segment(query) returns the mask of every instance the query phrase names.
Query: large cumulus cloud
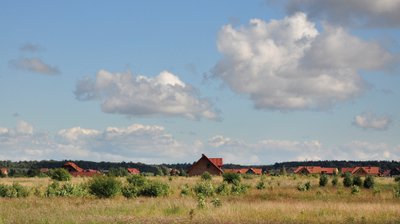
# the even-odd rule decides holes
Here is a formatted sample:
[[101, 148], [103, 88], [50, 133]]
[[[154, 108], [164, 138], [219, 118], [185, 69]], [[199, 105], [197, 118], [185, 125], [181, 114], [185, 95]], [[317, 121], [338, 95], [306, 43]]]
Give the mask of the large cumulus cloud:
[[298, 13], [280, 20], [272, 20], [268, 22], [258, 19], [252, 19], [248, 25], [236, 28], [231, 25], [226, 25], [220, 30], [217, 42], [217, 47], [222, 56], [221, 60], [217, 63], [213, 70], [214, 75], [222, 79], [230, 88], [236, 92], [248, 95], [253, 102], [256, 108], [265, 109], [293, 110], [304, 109], [321, 109], [328, 108], [340, 102], [352, 99], [361, 94], [367, 85], [359, 73], [360, 70], [380, 70], [392, 62], [393, 58], [391, 54], [374, 42], [365, 41], [348, 33], [344, 28], [325, 25], [324, 31], [320, 33], [313, 22], [309, 21], [304, 13]]
[[155, 77], [135, 76], [129, 73], [112, 73], [101, 69], [97, 74], [95, 79], [87, 78], [79, 81], [75, 91], [76, 98], [80, 100], [96, 100], [100, 101], [102, 110], [107, 113], [115, 113], [127, 115], [154, 115], [181, 116], [192, 119], [198, 119], [202, 118], [211, 119], [217, 119], [218, 115], [209, 101], [199, 97], [197, 91], [189, 85], [184, 83], [175, 75], [165, 70]]

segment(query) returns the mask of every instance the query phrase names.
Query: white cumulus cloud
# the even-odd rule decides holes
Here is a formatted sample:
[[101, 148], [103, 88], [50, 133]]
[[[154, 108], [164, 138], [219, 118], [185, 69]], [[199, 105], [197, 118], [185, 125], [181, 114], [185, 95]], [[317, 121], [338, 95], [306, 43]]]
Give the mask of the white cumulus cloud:
[[369, 112], [365, 113], [355, 116], [353, 123], [355, 125], [358, 127], [365, 129], [384, 130], [386, 130], [392, 122], [392, 120], [389, 116], [383, 115], [384, 116], [379, 116], [373, 113]]
[[95, 79], [88, 78], [79, 81], [76, 87], [75, 94], [78, 100], [97, 100], [101, 101], [101, 107], [104, 112], [109, 113], [115, 113], [129, 115], [154, 115], [181, 116], [192, 119], [198, 119], [202, 118], [211, 119], [217, 119], [218, 115], [209, 101], [205, 99], [200, 98], [194, 88], [186, 84], [175, 75], [169, 72], [164, 71], [154, 78], [143, 76], [135, 76], [129, 73], [112, 73], [101, 69], [97, 74]]
[[236, 28], [230, 25], [223, 26], [218, 35], [217, 46], [222, 58], [216, 65], [213, 70], [214, 75], [224, 81], [230, 88], [236, 92], [248, 95], [254, 103], [256, 108], [263, 109], [293, 110], [304, 109], [323, 109], [335, 105], [336, 103], [352, 99], [362, 93], [365, 88], [366, 83], [359, 74], [359, 70], [382, 69], [393, 61], [393, 56], [374, 42], [365, 41], [346, 32], [343, 28], [326, 25], [324, 31], [320, 33], [313, 22], [309, 21], [304, 13], [297, 13], [292, 16], [279, 20], [272, 20], [268, 22], [258, 19], [252, 19], [248, 25]]

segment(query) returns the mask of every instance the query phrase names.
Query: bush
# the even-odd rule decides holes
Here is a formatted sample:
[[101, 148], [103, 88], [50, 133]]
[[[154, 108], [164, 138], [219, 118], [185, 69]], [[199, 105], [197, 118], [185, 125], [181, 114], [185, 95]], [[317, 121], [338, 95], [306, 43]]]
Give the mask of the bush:
[[220, 184], [215, 190], [215, 191], [218, 195], [222, 195], [225, 196], [230, 195], [231, 191], [231, 189], [229, 185], [228, 186], [227, 182], [224, 182]]
[[127, 198], [133, 198], [137, 197], [140, 191], [140, 188], [139, 187], [132, 184], [129, 184], [122, 187], [121, 191], [123, 196]]
[[400, 198], [400, 185], [398, 186], [397, 187], [393, 189], [393, 194], [394, 198]]
[[257, 183], [256, 188], [259, 190], [261, 190], [266, 188], [266, 185], [264, 181], [261, 180]]
[[351, 174], [348, 172], [347, 171], [344, 175], [343, 183], [344, 187], [351, 187], [353, 184], [353, 180]]
[[196, 195], [203, 195], [205, 197], [213, 196], [214, 194], [214, 187], [212, 183], [208, 181], [203, 181], [198, 183], [194, 186], [193, 191], [194, 191]]
[[71, 179], [71, 175], [66, 169], [60, 168], [56, 168], [58, 169], [54, 169], [49, 172], [51, 179], [59, 181], [69, 181]]
[[363, 184], [362, 178], [359, 176], [355, 176], [353, 179], [353, 185], [355, 185], [359, 187], [361, 187]]
[[336, 186], [338, 183], [338, 177], [336, 176], [334, 176], [331, 183], [332, 183], [333, 186]]
[[197, 196], [198, 203], [197, 207], [200, 209], [204, 209], [206, 206], [206, 199], [204, 195], [200, 194]]
[[186, 185], [183, 185], [181, 189], [181, 193], [179, 193], [183, 196], [189, 195], [190, 193], [190, 189], [188, 184], [184, 184]]
[[365, 179], [363, 184], [364, 188], [370, 189], [374, 187], [375, 183], [373, 176], [367, 176]]
[[113, 177], [103, 176], [96, 176], [91, 179], [89, 183], [89, 192], [99, 198], [110, 198], [115, 196], [119, 193], [121, 189], [121, 185], [120, 181], [119, 181]]
[[301, 191], [307, 191], [311, 189], [311, 183], [309, 182], [305, 182], [307, 183], [302, 184], [304, 183], [299, 183], [297, 187], [298, 190]]
[[222, 203], [220, 199], [219, 198], [215, 198], [211, 200], [211, 204], [212, 203], [214, 207], [221, 207], [222, 205]]
[[231, 189], [231, 193], [234, 194], [238, 195], [246, 193], [249, 188], [249, 186], [244, 184], [238, 183], [240, 182], [234, 182], [236, 183], [232, 185]]
[[212, 180], [212, 177], [210, 173], [206, 171], [207, 172], [204, 172], [201, 176], [201, 180], [208, 181]]
[[53, 182], [52, 184], [48, 185], [47, 190], [46, 188], [45, 196], [49, 197], [53, 197], [55, 196], [59, 197], [80, 196], [84, 196], [88, 194], [87, 189], [82, 185], [74, 185], [70, 183], [64, 183], [66, 184], [62, 185], [61, 186], [59, 182]]
[[400, 182], [400, 176], [398, 176], [394, 178], [395, 182]]
[[13, 185], [9, 186], [10, 185], [5, 185], [1, 184], [0, 187], [0, 197], [15, 198], [25, 197], [29, 196], [29, 192], [28, 188], [21, 185], [17, 183], [13, 183]]
[[241, 179], [241, 178], [240, 174], [236, 173], [224, 173], [223, 176], [223, 181], [225, 181], [230, 184], [239, 183], [240, 183]]
[[127, 169], [122, 167], [118, 167], [120, 168], [111, 168], [107, 174], [109, 176], [120, 177], [124, 177], [129, 175], [129, 173]]
[[147, 179], [143, 176], [139, 175], [131, 175], [127, 177], [127, 182], [132, 185], [140, 187], [145, 185], [147, 183]]
[[160, 182], [150, 181], [152, 182], [147, 182], [141, 189], [139, 193], [141, 196], [154, 197], [163, 196], [167, 196], [169, 192], [169, 185]]
[[351, 194], [358, 194], [360, 191], [360, 189], [358, 185], [353, 185], [351, 188]]
[[326, 174], [322, 174], [320, 177], [319, 184], [320, 187], [325, 187], [327, 185], [328, 181], [328, 176]]

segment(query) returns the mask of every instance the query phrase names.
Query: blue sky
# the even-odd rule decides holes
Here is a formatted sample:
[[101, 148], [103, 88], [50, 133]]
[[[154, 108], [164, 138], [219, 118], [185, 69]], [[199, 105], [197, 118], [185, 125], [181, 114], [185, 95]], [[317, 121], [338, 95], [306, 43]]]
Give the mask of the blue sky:
[[255, 164], [269, 164], [280, 161], [305, 160], [400, 160], [399, 125], [400, 105], [398, 101], [400, 33], [400, 0], [369, 0], [362, 3], [356, 0], [289, 0], [282, 1], [122, 1], [118, 2], [98, 1], [37, 1], [1, 1], [0, 6], [0, 125], [0, 160], [77, 159], [99, 161], [137, 161], [149, 163], [193, 162], [203, 153], [210, 156], [221, 157], [228, 163]]

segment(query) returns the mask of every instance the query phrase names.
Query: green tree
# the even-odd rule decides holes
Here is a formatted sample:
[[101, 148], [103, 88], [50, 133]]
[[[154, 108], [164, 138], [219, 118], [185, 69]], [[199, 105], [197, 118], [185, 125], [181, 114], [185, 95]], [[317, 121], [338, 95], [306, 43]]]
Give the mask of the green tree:
[[374, 188], [375, 184], [374, 177], [369, 175], [365, 178], [363, 185], [365, 189], [366, 188], [369, 189]]
[[355, 185], [359, 187], [361, 187], [363, 184], [363, 182], [360, 176], [355, 176], [353, 179], [353, 185]]
[[328, 181], [328, 176], [326, 174], [322, 174], [320, 177], [319, 184], [320, 187], [325, 187], [327, 185]]
[[351, 174], [348, 172], [347, 171], [344, 175], [343, 184], [345, 187], [351, 187], [353, 184], [353, 180]]
[[205, 181], [209, 181], [212, 180], [212, 177], [210, 173], [206, 171], [207, 172], [205, 172], [201, 175], [201, 179]]
[[99, 198], [110, 198], [116, 196], [121, 190], [121, 182], [116, 179], [115, 177], [103, 176], [97, 176], [92, 178], [89, 182], [89, 192]]

